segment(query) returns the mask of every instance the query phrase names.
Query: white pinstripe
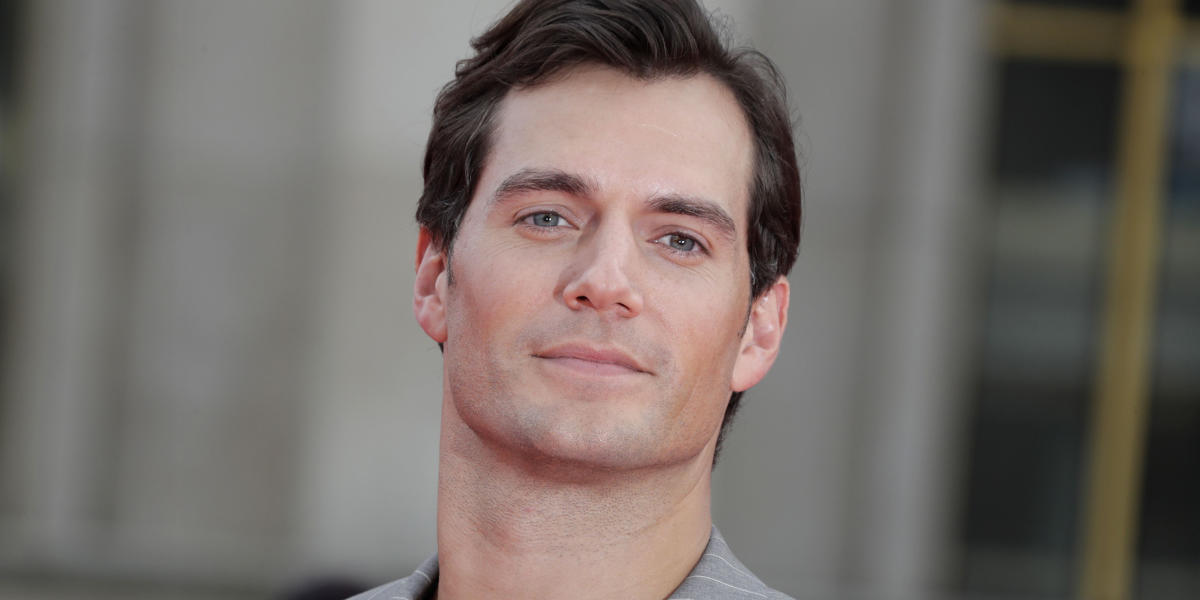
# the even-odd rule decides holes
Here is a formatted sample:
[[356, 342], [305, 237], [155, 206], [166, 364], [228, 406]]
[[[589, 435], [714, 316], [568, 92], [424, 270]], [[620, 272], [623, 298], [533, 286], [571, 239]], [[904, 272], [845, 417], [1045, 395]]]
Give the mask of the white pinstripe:
[[710, 553], [706, 553], [702, 556], [709, 556], [720, 560], [730, 567], [734, 571], [744, 576], [750, 577], [752, 576], [736, 567], [731, 563], [723, 557], [716, 554]]
[[738, 587], [715, 578], [703, 575], [691, 575], [684, 579], [700, 578], [710, 580], [737, 590], [743, 592], [764, 598], [768, 597], [764, 594]]

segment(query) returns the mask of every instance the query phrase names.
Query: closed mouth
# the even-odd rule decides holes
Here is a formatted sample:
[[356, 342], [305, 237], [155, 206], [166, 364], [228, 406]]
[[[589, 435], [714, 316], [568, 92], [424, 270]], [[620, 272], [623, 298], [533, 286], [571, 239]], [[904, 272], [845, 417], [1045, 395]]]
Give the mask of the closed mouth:
[[595, 371], [601, 373], [615, 373], [627, 372], [649, 374], [654, 374], [630, 355], [616, 348], [592, 346], [581, 344], [565, 344], [534, 353], [534, 357], [544, 359], [553, 360], [565, 365]]

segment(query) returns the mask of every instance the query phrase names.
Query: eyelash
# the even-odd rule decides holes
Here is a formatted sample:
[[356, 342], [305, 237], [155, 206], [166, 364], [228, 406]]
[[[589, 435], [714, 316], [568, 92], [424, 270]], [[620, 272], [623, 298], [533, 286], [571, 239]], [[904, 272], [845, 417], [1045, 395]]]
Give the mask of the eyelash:
[[[709, 254], [708, 250], [701, 241], [694, 236], [683, 232], [676, 231], [668, 233], [656, 238], [655, 243], [659, 243], [670, 252], [682, 256], [686, 256], [698, 254]], [[673, 246], [669, 239], [673, 237], [691, 241], [694, 249], [688, 250], [682, 250]], [[669, 240], [665, 242], [661, 242], [665, 239]]]
[[[662, 235], [652, 241], [661, 246], [671, 253], [678, 256], [687, 257], [698, 254], [710, 255], [710, 252], [697, 236], [680, 231], [674, 231]], [[561, 223], [571, 223], [557, 211], [542, 210], [523, 215], [518, 218], [515, 224], [523, 226], [540, 234], [548, 234], [551, 230], [559, 228]], [[680, 238], [692, 242], [694, 248], [690, 250], [682, 250], [674, 247], [668, 239], [673, 237]], [[553, 225], [538, 225], [533, 222], [537, 217], [550, 216], [560, 220]]]
[[[556, 229], [560, 227], [562, 223], [571, 223], [557, 211], [542, 210], [520, 216], [516, 221], [516, 225], [521, 225], [534, 230], [544, 230], [537, 233], [545, 233], [552, 229]], [[545, 226], [536, 224], [532, 221], [538, 216], [554, 216], [559, 221], [553, 225]]]

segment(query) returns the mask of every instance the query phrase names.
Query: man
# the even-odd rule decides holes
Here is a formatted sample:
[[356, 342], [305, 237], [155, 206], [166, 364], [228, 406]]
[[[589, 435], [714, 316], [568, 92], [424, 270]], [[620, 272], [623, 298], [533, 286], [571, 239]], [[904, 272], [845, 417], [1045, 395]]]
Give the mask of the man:
[[785, 275], [795, 259], [799, 233], [800, 187], [782, 84], [768, 61], [753, 51], [726, 51], [703, 10], [690, 0], [525, 0], [472, 43], [477, 55], [459, 63], [455, 78], [438, 96], [424, 167], [425, 189], [420, 201], [414, 312], [424, 331], [444, 348], [444, 367], [438, 501], [438, 553], [411, 576], [362, 594], [358, 598], [782, 598], [737, 561], [711, 523], [709, 479], [721, 438], [742, 393], [762, 379], [776, 357], [786, 322], [789, 288]]

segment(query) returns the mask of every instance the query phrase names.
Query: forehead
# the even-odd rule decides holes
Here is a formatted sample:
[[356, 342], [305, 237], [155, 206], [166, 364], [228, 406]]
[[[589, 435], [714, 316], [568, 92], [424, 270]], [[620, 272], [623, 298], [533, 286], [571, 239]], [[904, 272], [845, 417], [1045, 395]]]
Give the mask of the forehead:
[[525, 169], [552, 168], [575, 173], [597, 183], [603, 193], [647, 197], [664, 193], [705, 196], [726, 205], [743, 230], [754, 152], [748, 125], [734, 95], [716, 79], [704, 74], [643, 80], [630, 77], [608, 67], [584, 66], [536, 87], [512, 90], [504, 99], [496, 120], [492, 146], [477, 192], [488, 193], [509, 174]]

